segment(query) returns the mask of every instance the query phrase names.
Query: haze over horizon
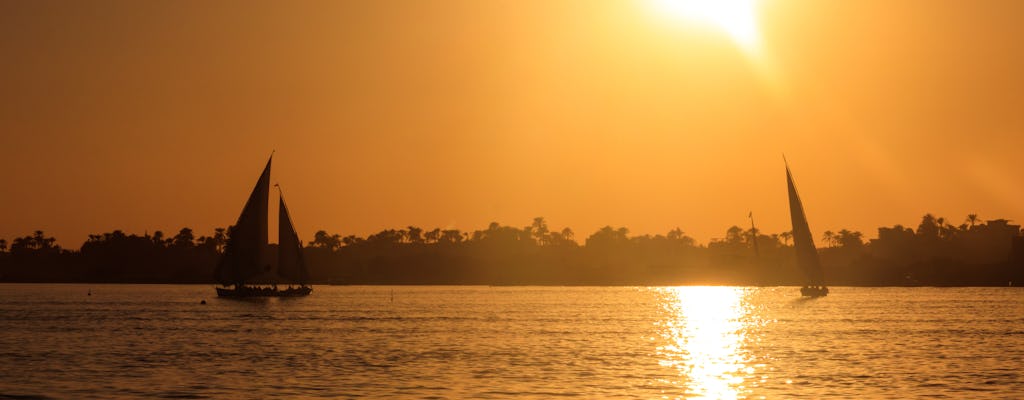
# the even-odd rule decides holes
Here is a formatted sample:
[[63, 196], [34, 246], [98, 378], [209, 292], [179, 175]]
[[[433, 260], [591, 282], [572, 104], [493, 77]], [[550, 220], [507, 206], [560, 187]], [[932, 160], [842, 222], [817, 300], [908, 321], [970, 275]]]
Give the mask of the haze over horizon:
[[677, 226], [702, 243], [723, 235], [730, 225], [749, 227], [750, 210], [764, 233], [790, 230], [782, 155], [788, 157], [816, 239], [826, 230], [852, 229], [874, 238], [877, 226], [916, 225], [927, 212], [959, 224], [967, 214], [1023, 221], [1024, 72], [1024, 3], [1018, 1], [956, 2], [842, 2], [753, 0], [750, 16], [667, 9], [661, 1], [387, 1], [281, 3], [262, 1], [0, 2], [0, 98], [0, 169], [5, 176], [0, 205], [0, 237], [9, 240], [41, 229], [75, 249], [90, 233], [162, 231], [172, 234], [186, 225], [202, 236], [234, 223], [271, 150], [275, 150], [273, 181], [282, 185], [301, 239], [309, 241], [316, 230], [359, 235], [409, 226], [482, 230], [492, 221], [521, 227], [542, 215], [552, 228], [572, 227], [579, 242], [604, 225], [628, 227], [633, 234], [662, 234]]

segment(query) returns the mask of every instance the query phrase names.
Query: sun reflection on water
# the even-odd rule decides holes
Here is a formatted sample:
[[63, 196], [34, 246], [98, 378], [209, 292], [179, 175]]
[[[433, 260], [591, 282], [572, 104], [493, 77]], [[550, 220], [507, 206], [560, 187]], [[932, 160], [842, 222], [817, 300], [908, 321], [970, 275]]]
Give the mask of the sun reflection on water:
[[664, 345], [657, 347], [661, 365], [675, 369], [680, 377], [680, 382], [671, 382], [677, 386], [685, 387], [685, 398], [732, 399], [744, 397], [744, 377], [754, 372], [743, 346], [745, 333], [746, 306], [744, 302], [745, 292], [743, 288], [725, 287], [676, 287], [664, 289], [664, 305], [667, 315], [664, 321], [662, 333]]

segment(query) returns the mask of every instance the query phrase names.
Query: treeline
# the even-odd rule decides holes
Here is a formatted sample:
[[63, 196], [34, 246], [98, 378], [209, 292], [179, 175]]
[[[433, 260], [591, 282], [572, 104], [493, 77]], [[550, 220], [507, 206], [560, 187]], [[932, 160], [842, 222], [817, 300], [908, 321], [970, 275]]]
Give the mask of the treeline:
[[[317, 232], [304, 250], [314, 284], [448, 284], [531, 285], [670, 285], [693, 284], [765, 285], [800, 285], [805, 282], [795, 266], [791, 233], [767, 234], [734, 226], [726, 230], [724, 237], [700, 245], [678, 228], [659, 235], [630, 235], [627, 228], [604, 227], [578, 242], [572, 229], [550, 229], [544, 218], [535, 218], [529, 226], [517, 227], [491, 223], [486, 229], [469, 232], [452, 229], [389, 229], [364, 237]], [[867, 241], [861, 232], [845, 230], [825, 232], [818, 244], [829, 285], [886, 286], [928, 285], [937, 286], [1004, 286], [1012, 282], [1024, 285], [1024, 237], [1019, 227], [1001, 219], [982, 221], [972, 214], [959, 226], [928, 214], [915, 229], [898, 225], [878, 228], [878, 237]], [[0, 239], [0, 282], [124, 282], [147, 283], [213, 283], [214, 268], [229, 238], [227, 229], [217, 228], [211, 236], [197, 236], [186, 227], [170, 238], [161, 232], [139, 235], [117, 231], [91, 236], [78, 250], [63, 249], [42, 231], [10, 241]]]

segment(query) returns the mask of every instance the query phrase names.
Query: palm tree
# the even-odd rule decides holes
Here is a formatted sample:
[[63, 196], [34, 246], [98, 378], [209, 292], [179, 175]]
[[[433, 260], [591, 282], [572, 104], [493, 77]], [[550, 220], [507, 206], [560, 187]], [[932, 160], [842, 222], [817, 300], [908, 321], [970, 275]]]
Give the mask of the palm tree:
[[27, 253], [34, 249], [32, 247], [32, 239], [29, 235], [24, 237], [16, 237], [11, 244], [10, 250], [12, 254]]
[[227, 234], [227, 230], [224, 228], [218, 227], [220, 228], [215, 228], [215, 232], [213, 238], [215, 245], [215, 250], [220, 253], [224, 251], [228, 239]]
[[727, 229], [725, 241], [726, 243], [737, 244], [743, 242], [743, 229], [735, 225]]
[[561, 231], [561, 235], [563, 239], [569, 241], [573, 241], [574, 239], [574, 234], [573, 230], [567, 227]]
[[3, 253], [7, 251], [7, 244], [6, 240], [2, 239], [0, 239], [0, 253]]
[[788, 246], [788, 242], [792, 239], [793, 235], [791, 231], [787, 231], [779, 234], [779, 237], [783, 239], [784, 245]]
[[[180, 230], [178, 234], [174, 236], [173, 241], [174, 246], [185, 248], [194, 246], [194, 237], [193, 230], [189, 228], [185, 227]], [[120, 231], [115, 231], [116, 234]]]
[[972, 214], [968, 214], [965, 222], [969, 225], [969, 228], [973, 229], [977, 224], [980, 220], [978, 214], [974, 213], [970, 213]]
[[543, 217], [535, 217], [531, 225], [526, 228], [535, 241], [536, 242], [541, 245], [548, 245], [550, 241], [547, 236], [549, 233], [549, 229], [545, 220]]
[[952, 239], [956, 235], [958, 231], [956, 227], [949, 223], [943, 218], [939, 217], [936, 222], [939, 223], [939, 234], [940, 238], [947, 239]]
[[836, 234], [829, 230], [824, 232], [822, 239], [823, 242], [827, 243], [829, 247], [834, 247], [836, 240]]
[[837, 235], [836, 233], [835, 239], [839, 245], [845, 248], [846, 247], [863, 246], [863, 234], [858, 231], [851, 231], [847, 229], [842, 229]]
[[922, 221], [919, 225], [916, 233], [919, 237], [930, 238], [939, 238], [939, 225], [935, 216], [929, 213], [922, 217]]
[[[160, 229], [154, 232], [151, 238], [153, 244], [159, 247], [163, 247], [165, 243], [165, 235]], [[89, 235], [91, 241], [93, 241], [93, 236], [95, 236], [95, 241], [99, 241], [102, 237], [99, 235]]]

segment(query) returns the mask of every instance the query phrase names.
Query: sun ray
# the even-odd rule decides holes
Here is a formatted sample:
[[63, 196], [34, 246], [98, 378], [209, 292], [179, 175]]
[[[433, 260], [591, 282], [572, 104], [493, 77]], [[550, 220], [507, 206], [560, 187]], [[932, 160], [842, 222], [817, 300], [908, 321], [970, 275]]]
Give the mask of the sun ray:
[[747, 51], [753, 51], [757, 49], [760, 43], [760, 35], [757, 17], [757, 0], [654, 0], [660, 11], [669, 15], [688, 19], [703, 24], [711, 25], [728, 35], [732, 41]]
[[734, 45], [746, 58], [753, 71], [776, 99], [785, 99], [789, 97], [784, 78], [770, 50], [770, 45], [763, 40], [760, 22], [760, 8], [765, 5], [762, 0], [650, 0], [651, 9], [661, 17], [682, 24], [711, 32], [716, 32]]

